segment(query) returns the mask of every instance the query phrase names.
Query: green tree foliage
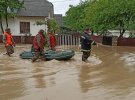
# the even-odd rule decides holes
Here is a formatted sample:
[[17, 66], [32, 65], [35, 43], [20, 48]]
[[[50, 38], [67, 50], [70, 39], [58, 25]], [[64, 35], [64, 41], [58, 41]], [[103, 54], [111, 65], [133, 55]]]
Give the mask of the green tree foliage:
[[84, 20], [82, 20], [86, 17], [85, 16], [84, 10], [88, 5], [87, 1], [83, 2], [82, 1], [79, 5], [75, 6], [70, 5], [70, 9], [66, 12], [66, 17], [64, 17], [65, 27], [66, 25], [69, 29], [70, 28], [74, 30], [83, 29], [84, 26], [83, 23]]
[[39, 25], [47, 25], [48, 27], [48, 32], [50, 32], [50, 31], [54, 33], [55, 33], [60, 31], [60, 27], [57, 22], [54, 18], [50, 18], [52, 19], [47, 19], [47, 21], [36, 21], [36, 23], [34, 24]]
[[52, 19], [48, 19], [47, 21], [36, 21], [36, 25], [47, 25], [48, 29], [46, 34], [46, 32], [44, 33], [45, 37], [45, 46], [48, 47], [49, 45], [49, 41], [48, 32], [52, 32], [54, 34], [60, 31], [60, 28], [57, 22], [54, 18], [50, 18]]
[[48, 29], [48, 31], [50, 31], [54, 33], [61, 31], [60, 30], [60, 28], [58, 24], [54, 18], [50, 18], [52, 19], [48, 19], [47, 23]]
[[2, 21], [2, 18], [4, 14], [4, 9], [3, 4], [4, 6], [4, 0], [1, 0], [0, 3], [0, 26], [3, 33], [4, 33], [3, 25]]
[[[135, 20], [135, 0], [88, 0], [83, 3], [80, 3], [78, 6], [72, 7], [68, 10], [67, 15], [65, 19], [66, 21], [66, 25], [80, 30], [81, 28], [86, 27], [88, 26], [93, 28], [95, 32], [104, 32], [110, 29], [119, 29], [120, 31], [120, 37], [122, 37], [125, 31], [128, 30], [133, 29], [134, 24]], [[81, 16], [83, 17], [80, 17]]]
[[21, 8], [23, 7], [23, 0], [21, 3], [20, 0], [0, 0], [0, 24], [3, 32], [2, 19], [2, 18], [6, 20], [6, 25], [8, 28], [8, 18], [16, 16], [17, 11], [16, 13], [16, 11]]
[[[120, 37], [122, 37], [125, 31], [128, 30], [131, 22], [134, 21], [135, 11], [132, 9], [135, 9], [135, 1], [133, 0], [101, 0], [97, 1], [93, 4], [87, 8], [86, 9], [87, 13], [86, 20], [88, 20], [90, 21], [90, 25], [97, 31], [102, 31], [100, 32], [104, 31], [103, 32], [108, 30], [109, 29], [119, 29], [120, 31]], [[87, 22], [89, 21], [85, 21]]]

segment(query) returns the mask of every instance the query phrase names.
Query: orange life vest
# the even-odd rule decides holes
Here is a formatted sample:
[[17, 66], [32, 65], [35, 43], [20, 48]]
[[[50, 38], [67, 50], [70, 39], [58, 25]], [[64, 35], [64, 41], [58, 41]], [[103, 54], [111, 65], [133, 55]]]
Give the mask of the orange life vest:
[[55, 47], [56, 45], [56, 40], [55, 36], [51, 33], [49, 33], [50, 41], [50, 47]]
[[6, 37], [6, 42], [5, 46], [13, 45], [13, 43], [12, 38], [13, 38], [11, 34], [9, 34], [6, 32], [4, 33]]

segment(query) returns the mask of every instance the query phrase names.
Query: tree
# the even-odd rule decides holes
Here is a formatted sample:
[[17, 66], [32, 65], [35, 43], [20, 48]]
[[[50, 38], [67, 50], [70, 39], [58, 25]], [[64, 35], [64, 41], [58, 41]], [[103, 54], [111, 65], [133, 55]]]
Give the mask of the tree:
[[53, 33], [59, 32], [60, 30], [60, 28], [58, 24], [54, 18], [50, 18], [52, 19], [48, 19], [47, 23], [48, 29], [48, 31], [53, 31]]
[[88, 1], [84, 1], [86, 2], [81, 2], [79, 5], [75, 6], [70, 5], [70, 9], [66, 12], [66, 17], [64, 19], [65, 25], [70, 28], [74, 30], [82, 30], [84, 27], [83, 23], [84, 21], [83, 20], [85, 17], [84, 9], [88, 6], [88, 2], [87, 4]]
[[120, 37], [122, 37], [125, 31], [128, 30], [129, 26], [129, 23], [134, 20], [135, 11], [132, 9], [135, 9], [135, 5], [134, 7], [135, 1], [133, 0], [110, 0], [112, 1], [108, 0], [99, 0], [97, 1], [87, 8], [86, 7], [86, 11], [88, 11], [87, 15], [85, 19], [86, 20], [88, 20], [85, 22], [89, 22], [89, 26], [90, 24], [94, 29], [94, 30], [103, 32], [108, 30], [111, 29], [119, 29], [120, 31]]
[[72, 7], [67, 11], [66, 20], [67, 25], [74, 28], [79, 29], [83, 28], [84, 27], [92, 27], [92, 29], [96, 32], [100, 32], [104, 33], [108, 30], [113, 29], [119, 29], [120, 31], [120, 37], [122, 37], [125, 31], [131, 29], [128, 27], [133, 26], [133, 25], [135, 21], [135, 4], [135, 0], [88, 0], [83, 3], [82, 3], [77, 6]]
[[20, 0], [1, 0], [0, 3], [0, 23], [2, 31], [3, 31], [2, 21], [3, 17], [6, 21], [6, 27], [8, 27], [8, 18], [16, 16], [17, 12], [14, 12], [23, 7], [23, 0], [21, 3]]
[[0, 26], [3, 33], [4, 33], [3, 25], [2, 20], [3, 15], [4, 13], [4, 9], [3, 4], [4, 6], [4, 0], [1, 0], [0, 3]]

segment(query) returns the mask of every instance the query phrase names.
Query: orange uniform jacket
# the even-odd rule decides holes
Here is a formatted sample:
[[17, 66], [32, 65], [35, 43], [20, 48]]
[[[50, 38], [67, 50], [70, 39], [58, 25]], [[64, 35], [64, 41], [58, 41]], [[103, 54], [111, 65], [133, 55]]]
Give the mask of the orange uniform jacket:
[[12, 35], [7, 33], [6, 31], [4, 34], [6, 36], [5, 45], [6, 46], [13, 45], [14, 43], [13, 44], [13, 39]]

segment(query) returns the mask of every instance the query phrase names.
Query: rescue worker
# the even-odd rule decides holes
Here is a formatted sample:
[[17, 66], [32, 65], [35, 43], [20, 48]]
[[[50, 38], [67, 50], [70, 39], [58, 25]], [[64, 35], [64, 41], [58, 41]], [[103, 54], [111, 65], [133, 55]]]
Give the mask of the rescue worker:
[[95, 43], [91, 38], [90, 34], [91, 36], [91, 32], [90, 28], [86, 28], [84, 31], [84, 32], [80, 39], [81, 47], [81, 51], [83, 52], [82, 57], [82, 61], [87, 61], [88, 57], [90, 56], [91, 50], [91, 44]]
[[56, 39], [54, 34], [52, 33], [54, 32], [49, 32], [49, 41], [50, 49], [53, 50], [57, 50], [55, 49], [56, 45]]
[[3, 42], [5, 45], [6, 50], [6, 54], [9, 56], [12, 56], [10, 55], [14, 53], [14, 49], [15, 43], [12, 36], [10, 28], [6, 28], [3, 36]]
[[41, 56], [42, 61], [43, 61], [47, 60], [45, 58], [44, 47], [45, 43], [45, 39], [44, 30], [40, 29], [42, 30], [39, 30], [38, 34], [34, 37], [33, 44], [33, 46], [35, 54], [32, 60], [32, 62], [34, 62]]

